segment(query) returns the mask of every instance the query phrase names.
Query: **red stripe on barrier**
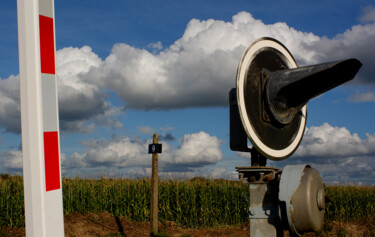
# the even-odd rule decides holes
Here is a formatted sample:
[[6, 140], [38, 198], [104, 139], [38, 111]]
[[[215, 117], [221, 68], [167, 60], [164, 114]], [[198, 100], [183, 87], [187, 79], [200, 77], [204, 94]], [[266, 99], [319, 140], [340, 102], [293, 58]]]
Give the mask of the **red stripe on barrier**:
[[41, 66], [41, 73], [55, 74], [55, 58], [54, 35], [54, 27], [53, 18], [48, 17], [40, 15], [39, 16], [39, 22], [40, 40], [40, 44]]
[[60, 175], [59, 152], [59, 147], [58, 134], [57, 130], [52, 132], [44, 132], [44, 152], [45, 166], [45, 170], [46, 192], [54, 190], [59, 189], [60, 189]]

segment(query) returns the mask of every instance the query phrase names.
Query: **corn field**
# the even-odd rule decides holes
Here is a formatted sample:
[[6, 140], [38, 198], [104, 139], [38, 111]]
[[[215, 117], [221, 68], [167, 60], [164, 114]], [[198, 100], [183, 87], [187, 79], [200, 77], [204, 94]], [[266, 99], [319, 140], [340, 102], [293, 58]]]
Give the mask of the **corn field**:
[[[248, 221], [248, 213], [249, 191], [248, 186], [239, 182], [224, 180], [214, 180], [199, 178], [184, 181], [172, 180], [163, 180], [159, 182], [159, 221], [173, 221], [181, 226], [194, 228], [199, 227], [231, 225], [239, 225]], [[107, 211], [115, 216], [122, 216], [134, 221], [141, 222], [149, 222], [150, 209], [151, 183], [149, 179], [132, 180], [120, 179], [63, 179], [63, 194], [64, 214], [79, 213], [83, 214]], [[375, 219], [375, 187], [341, 186], [327, 186], [326, 190], [327, 194], [333, 201], [328, 205], [326, 215], [327, 221], [361, 221]], [[15, 227], [24, 227], [23, 177], [16, 176], [0, 175], [0, 226]]]

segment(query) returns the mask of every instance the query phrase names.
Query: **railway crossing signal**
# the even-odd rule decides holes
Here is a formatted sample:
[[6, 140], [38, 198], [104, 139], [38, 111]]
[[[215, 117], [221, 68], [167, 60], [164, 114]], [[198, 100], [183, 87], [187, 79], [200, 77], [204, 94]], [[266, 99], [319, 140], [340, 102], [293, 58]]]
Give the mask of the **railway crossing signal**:
[[[325, 195], [323, 185], [319, 173], [308, 165], [290, 165], [285, 167], [283, 171], [278, 168], [265, 166], [267, 159], [278, 161], [288, 158], [296, 151], [303, 137], [306, 124], [307, 110], [307, 101], [354, 78], [362, 64], [356, 59], [350, 59], [303, 67], [298, 67], [292, 55], [286, 47], [276, 40], [271, 38], [262, 38], [253, 42], [245, 51], [238, 66], [236, 87], [229, 92], [230, 116], [230, 149], [237, 151], [251, 153], [251, 167], [237, 167], [241, 181], [249, 184], [250, 192], [250, 236], [283, 236], [284, 225], [294, 234], [319, 230], [323, 224], [325, 209]], [[249, 139], [253, 147], [249, 148], [246, 140]]]

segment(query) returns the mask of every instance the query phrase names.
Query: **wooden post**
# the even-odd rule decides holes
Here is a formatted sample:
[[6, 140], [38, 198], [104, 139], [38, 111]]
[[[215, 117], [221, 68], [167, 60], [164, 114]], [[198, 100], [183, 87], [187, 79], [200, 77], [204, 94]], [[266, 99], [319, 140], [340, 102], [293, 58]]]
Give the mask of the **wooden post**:
[[[158, 153], [153, 151], [152, 156], [152, 167], [151, 188], [151, 216], [150, 220], [151, 226], [151, 235], [153, 234], [157, 234], [158, 232]], [[158, 144], [158, 134], [154, 132], [153, 137], [153, 144]]]

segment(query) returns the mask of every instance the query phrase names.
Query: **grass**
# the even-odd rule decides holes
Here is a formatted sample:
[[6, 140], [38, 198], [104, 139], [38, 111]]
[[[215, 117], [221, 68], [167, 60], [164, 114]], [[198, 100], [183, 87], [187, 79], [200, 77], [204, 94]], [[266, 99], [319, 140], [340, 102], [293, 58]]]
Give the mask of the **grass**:
[[[174, 180], [164, 180], [159, 182], [159, 218], [160, 222], [172, 221], [181, 226], [192, 228], [229, 225], [239, 225], [248, 221], [248, 212], [249, 190], [247, 185], [234, 181], [196, 178], [191, 180], [182, 181]], [[150, 191], [151, 185], [149, 179], [130, 180], [122, 179], [75, 179], [63, 179], [63, 198], [65, 214], [76, 213], [96, 213], [105, 211], [117, 216], [122, 216], [133, 221], [142, 222], [149, 222], [150, 210]], [[332, 221], [355, 222], [365, 222], [369, 220], [375, 220], [375, 187], [341, 186], [328, 186], [325, 191], [333, 200], [328, 206], [326, 213], [327, 222]], [[13, 227], [24, 227], [23, 181], [21, 176], [0, 175], [0, 226]]]

